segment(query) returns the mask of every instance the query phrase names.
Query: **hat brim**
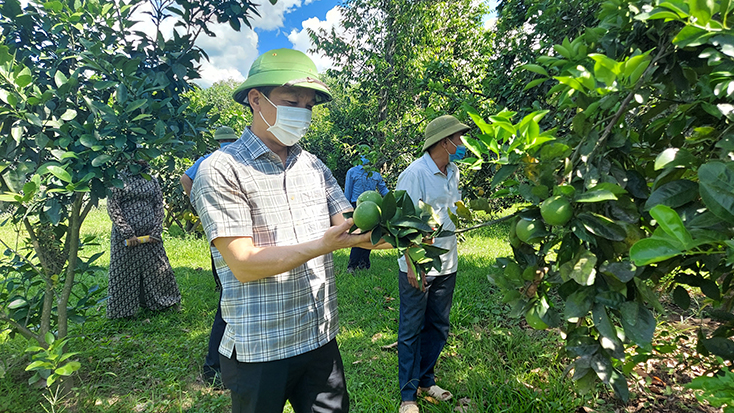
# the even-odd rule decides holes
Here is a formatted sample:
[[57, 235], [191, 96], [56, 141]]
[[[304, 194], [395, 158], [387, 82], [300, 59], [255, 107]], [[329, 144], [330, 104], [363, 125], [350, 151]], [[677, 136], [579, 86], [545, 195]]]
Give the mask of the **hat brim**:
[[[247, 104], [247, 95], [252, 88], [273, 86], [276, 87], [285, 85], [295, 79], [305, 79], [309, 78], [314, 79], [312, 74], [299, 71], [270, 71], [266, 73], [255, 74], [249, 77], [233, 92], [233, 99], [240, 104]], [[316, 104], [321, 104], [332, 100], [332, 96], [328, 88], [321, 84], [314, 82], [305, 81], [293, 84], [291, 86], [312, 89], [316, 91]]]
[[235, 134], [232, 134], [226, 133], [224, 134], [215, 134], [214, 139], [218, 141], [225, 140], [236, 140], [240, 138]]
[[453, 135], [458, 132], [462, 132], [470, 130], [472, 128], [460, 122], [441, 132], [444, 132], [440, 135], [433, 136], [425, 141], [422, 151], [425, 151], [433, 145], [438, 142], [442, 139]]

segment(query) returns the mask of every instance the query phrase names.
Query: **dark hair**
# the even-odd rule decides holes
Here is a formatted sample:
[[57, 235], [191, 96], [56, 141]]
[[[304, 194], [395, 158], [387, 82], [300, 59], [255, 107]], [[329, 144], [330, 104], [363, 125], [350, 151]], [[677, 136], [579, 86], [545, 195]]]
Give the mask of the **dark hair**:
[[[251, 89], [250, 90], [254, 90], [253, 89], [258, 91], [262, 94], [269, 98], [269, 97], [272, 92], [277, 86], [264, 86], [260, 87], [256, 87]], [[252, 108], [247, 99], [243, 105], [250, 109], [250, 110], [252, 114]], [[247, 94], [249, 95], [249, 90], [248, 90]]]

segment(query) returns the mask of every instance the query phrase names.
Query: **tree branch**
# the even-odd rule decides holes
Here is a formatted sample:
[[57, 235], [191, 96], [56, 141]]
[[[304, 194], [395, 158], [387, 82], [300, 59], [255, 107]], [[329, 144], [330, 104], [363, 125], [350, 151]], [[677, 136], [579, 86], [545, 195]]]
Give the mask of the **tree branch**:
[[3, 314], [0, 317], [0, 321], [10, 324], [13, 329], [14, 329], [27, 339], [31, 340], [35, 340], [42, 347], [47, 348], [48, 345], [42, 335], [35, 334], [32, 330], [10, 318]]

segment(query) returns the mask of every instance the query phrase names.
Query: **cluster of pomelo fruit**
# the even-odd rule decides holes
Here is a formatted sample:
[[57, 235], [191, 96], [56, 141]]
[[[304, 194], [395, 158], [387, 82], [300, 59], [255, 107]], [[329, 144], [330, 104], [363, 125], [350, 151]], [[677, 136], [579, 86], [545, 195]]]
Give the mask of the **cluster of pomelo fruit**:
[[420, 201], [417, 208], [408, 194], [403, 190], [389, 192], [383, 197], [378, 191], [365, 191], [358, 198], [355, 211], [344, 214], [346, 218], [353, 217], [354, 225], [350, 231], [359, 229], [363, 232], [371, 231], [371, 240], [374, 245], [382, 239], [398, 249], [399, 254], [408, 256], [407, 262], [413, 269], [417, 277], [433, 268], [440, 270], [441, 264], [439, 256], [447, 250], [430, 245], [430, 240], [439, 234], [442, 228], [436, 224], [431, 206]]
[[519, 247], [520, 243], [534, 244], [539, 242], [549, 233], [547, 229], [546, 224], [553, 226], [562, 226], [569, 222], [573, 215], [573, 209], [569, 200], [564, 195], [557, 195], [546, 199], [540, 204], [540, 214], [543, 219], [533, 218], [532, 219], [522, 218], [518, 219], [510, 228], [510, 242], [513, 247]]
[[[536, 296], [536, 290], [546, 272], [532, 259], [526, 260], [524, 268], [511, 258], [500, 258], [497, 263], [504, 268], [502, 279], [496, 278], [491, 278], [505, 290], [510, 291], [506, 297], [507, 302], [520, 297], [518, 289], [524, 294], [529, 306], [525, 314], [525, 319], [530, 326], [536, 329], [545, 329], [554, 319], [552, 314], [548, 312], [548, 304]], [[548, 198], [541, 203], [539, 209], [540, 217], [537, 216], [537, 210], [519, 217], [511, 224], [509, 236], [510, 244], [515, 248], [528, 252], [530, 247], [522, 245], [527, 244], [531, 245], [539, 243], [545, 239], [550, 233], [547, 226], [565, 226], [573, 216], [573, 208], [568, 198], [562, 195], [556, 195]], [[534, 258], [534, 254], [526, 254], [526, 258]]]

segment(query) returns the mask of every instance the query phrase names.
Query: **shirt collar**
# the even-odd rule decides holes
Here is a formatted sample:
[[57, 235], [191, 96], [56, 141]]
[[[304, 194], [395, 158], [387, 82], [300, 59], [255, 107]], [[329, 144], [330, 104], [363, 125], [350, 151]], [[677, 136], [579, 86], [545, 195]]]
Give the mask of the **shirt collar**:
[[[276, 156], [264, 143], [259, 137], [252, 132], [249, 126], [245, 128], [245, 129], [240, 139], [235, 143], [241, 144], [236, 148], [232, 148], [238, 151], [242, 151], [242, 147], [247, 148], [248, 152], [247, 156], [251, 157], [252, 159], [256, 159], [264, 154], [271, 153]], [[288, 156], [287, 163], [290, 164], [292, 157], [297, 157], [302, 151], [301, 146], [297, 144], [288, 148]], [[226, 148], [231, 148], [236, 145], [230, 145]]]
[[447, 171], [445, 175], [437, 166], [433, 159], [430, 155], [428, 151], [424, 151], [424, 153], [421, 158], [425, 165], [425, 166], [433, 175], [440, 174], [448, 178], [452, 177], [455, 172], [456, 165], [451, 162], [448, 163], [446, 169]]

